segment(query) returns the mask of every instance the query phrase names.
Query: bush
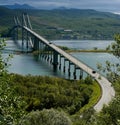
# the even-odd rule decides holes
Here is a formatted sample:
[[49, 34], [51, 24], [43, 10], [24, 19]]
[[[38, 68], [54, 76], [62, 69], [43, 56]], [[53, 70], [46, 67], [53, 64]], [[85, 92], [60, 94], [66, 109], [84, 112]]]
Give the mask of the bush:
[[19, 125], [72, 125], [72, 123], [68, 116], [63, 112], [62, 111], [60, 112], [54, 109], [48, 109], [50, 110], [45, 109], [41, 111], [33, 111], [27, 115], [20, 121]]

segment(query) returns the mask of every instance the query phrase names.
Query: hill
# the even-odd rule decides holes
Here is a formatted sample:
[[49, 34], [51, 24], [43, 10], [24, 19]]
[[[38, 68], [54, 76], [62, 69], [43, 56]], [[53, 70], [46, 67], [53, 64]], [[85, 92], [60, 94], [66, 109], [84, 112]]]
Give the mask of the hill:
[[9, 9], [35, 9], [35, 8], [27, 4], [19, 4], [15, 3], [14, 5], [3, 5], [3, 7], [5, 7]]
[[45, 37], [49, 39], [109, 39], [113, 39], [114, 34], [119, 33], [120, 29], [120, 24], [119, 19], [120, 21], [120, 16], [111, 13], [105, 12], [101, 12], [93, 10], [89, 10], [71, 9], [65, 9], [61, 10], [59, 9], [55, 9], [53, 10], [37, 10], [27, 12], [32, 16], [31, 19], [34, 25], [33, 25], [36, 31], [37, 32], [41, 34]]
[[18, 14], [20, 17], [22, 12], [26, 12], [30, 15], [30, 19], [32, 23], [33, 28], [35, 31], [48, 39], [113, 39], [114, 34], [119, 33], [120, 31], [120, 16], [118, 15], [106, 12], [101, 12], [93, 10], [87, 9], [88, 10], [76, 9], [69, 9], [63, 8], [65, 9], [44, 10], [39, 10], [21, 9], [17, 9], [13, 10], [6, 8], [0, 7], [0, 17], [4, 16], [4, 20], [0, 20], [0, 27], [2, 27], [6, 28], [7, 25], [7, 27], [11, 27], [12, 24], [13, 26], [13, 16], [17, 14]]

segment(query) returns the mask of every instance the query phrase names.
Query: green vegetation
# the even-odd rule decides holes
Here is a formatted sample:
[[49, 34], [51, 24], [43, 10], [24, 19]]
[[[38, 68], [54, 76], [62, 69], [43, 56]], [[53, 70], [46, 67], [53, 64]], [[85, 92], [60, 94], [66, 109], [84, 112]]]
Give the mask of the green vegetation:
[[[76, 114], [84, 105], [89, 104], [89, 100], [90, 100], [92, 96], [92, 100], [95, 92], [93, 91], [96, 87], [97, 88], [99, 92], [100, 90], [92, 80], [91, 82], [91, 77], [89, 81], [87, 76], [86, 80], [85, 78], [85, 81], [72, 81], [64, 80], [59, 78], [55, 78], [38, 76], [26, 76], [14, 75], [12, 76], [13, 80], [13, 85], [16, 92], [18, 92], [19, 95], [22, 96], [27, 103], [26, 109], [27, 111], [38, 110], [36, 109], [41, 110], [45, 108], [48, 109], [52, 108], [61, 109], [68, 113], [70, 115]], [[98, 97], [91, 103], [96, 103], [96, 102], [100, 95], [100, 93], [99, 93], [94, 97]]]
[[[99, 98], [100, 94], [100, 89], [97, 83], [88, 76], [85, 80], [77, 81], [70, 81], [62, 79], [56, 78], [36, 76], [23, 76], [15, 74], [8, 74], [7, 70], [9, 59], [11, 56], [10, 54], [4, 61], [0, 52], [0, 125], [29, 125], [33, 124], [52, 125], [106, 125], [120, 125], [120, 64], [112, 64], [106, 60], [106, 67], [101, 67], [101, 65], [98, 65], [99, 70], [107, 71], [108, 78], [113, 84], [115, 88], [116, 92], [116, 96], [113, 100], [109, 105], [110, 106], [105, 106], [101, 112], [97, 113], [93, 110], [93, 106]], [[109, 13], [104, 13], [98, 12], [91, 10], [86, 11], [76, 10], [70, 9], [72, 10], [65, 10], [37, 11], [29, 11], [32, 20], [35, 28], [40, 28], [39, 33], [40, 33], [47, 38], [52, 39], [64, 38], [85, 39], [89, 38], [90, 39], [96, 38], [105, 39], [112, 38], [112, 34], [119, 32], [119, 27], [120, 25], [119, 21], [119, 17]], [[11, 18], [10, 16], [14, 15], [14, 11], [7, 9], [3, 8], [0, 12], [0, 17], [2, 17], [0, 21], [2, 36], [12, 23], [8, 24]], [[115, 36], [116, 42], [111, 46], [107, 48], [108, 52], [110, 48], [110, 51], [120, 60], [120, 36], [119, 34]], [[4, 40], [0, 40], [0, 50], [2, 50], [4, 45]], [[73, 31], [64, 31], [63, 29], [69, 29]], [[22, 13], [19, 9], [17, 13]], [[110, 70], [114, 67], [114, 71]], [[11, 13], [8, 17], [5, 15], [9, 15]], [[9, 19], [4, 22], [4, 20]], [[5, 12], [4, 14], [1, 12]], [[36, 12], [35, 16], [34, 12]], [[8, 25], [8, 27], [5, 26]]]
[[1, 17], [0, 24], [0, 33], [4, 36], [8, 30], [10, 28], [11, 28], [14, 22], [13, 17], [16, 15], [18, 15], [20, 21], [21, 19], [22, 12], [26, 12], [30, 15], [30, 19], [32, 23], [33, 29], [36, 32], [46, 38], [49, 39], [55, 40], [56, 39], [113, 39], [114, 34], [115, 34], [119, 33], [120, 29], [120, 16], [110, 13], [104, 12], [100, 12], [93, 10], [86, 10], [72, 9], [58, 10], [60, 9], [50, 10], [11, 10], [6, 8], [0, 7], [0, 19]]
[[[107, 61], [107, 69], [111, 73], [115, 73], [116, 79], [112, 80], [114, 86], [116, 91], [116, 97], [108, 106], [104, 106], [103, 110], [99, 113], [97, 113], [93, 110], [93, 106], [99, 98], [100, 89], [97, 83], [88, 76], [85, 80], [77, 81], [72, 81], [56, 78], [37, 76], [23, 76], [15, 74], [8, 74], [6, 69], [8, 65], [8, 61], [11, 56], [9, 54], [9, 57], [3, 61], [2, 55], [0, 57], [1, 61], [0, 62], [0, 89], [0, 125], [28, 125], [41, 123], [42, 125], [51, 123], [51, 125], [93, 125], [105, 125], [109, 124], [114, 125], [120, 125], [120, 79], [119, 75], [116, 75], [116, 72], [111, 72], [110, 68], [112, 65]], [[113, 54], [119, 58], [119, 45], [120, 43], [118, 39], [120, 35], [116, 36], [117, 40], [115, 44], [111, 47]], [[0, 46], [2, 50], [5, 43], [3, 39]], [[118, 69], [119, 72], [119, 67], [120, 66], [116, 65]]]
[[69, 9], [67, 10], [53, 10], [49, 11], [45, 10], [46, 11], [40, 10], [42, 11], [28, 11], [29, 15], [31, 15], [31, 18], [34, 29], [37, 32], [48, 39], [113, 39], [113, 35], [117, 33], [119, 33], [120, 29], [119, 16], [109, 13], [98, 12], [93, 10], [81, 10], [73, 9]]
[[72, 125], [72, 121], [70, 119], [64, 112], [55, 110], [56, 109], [44, 109], [41, 111], [33, 111], [26, 116], [20, 121], [20, 125]]
[[[116, 96], [113, 100], [109, 105], [110, 106], [104, 106], [103, 110], [98, 114], [92, 116], [91, 119], [91, 125], [93, 124], [98, 125], [102, 124], [103, 125], [108, 125], [106, 124], [115, 125], [120, 125], [120, 66], [119, 62], [118, 64], [111, 64], [111, 62], [107, 61], [106, 62], [106, 66], [104, 67], [101, 66], [103, 65], [99, 65], [99, 70], [101, 70], [105, 72], [105, 71], [107, 72], [107, 76], [110, 81], [112, 82], [116, 92]], [[110, 50], [113, 54], [114, 55], [119, 59], [120, 59], [120, 34], [116, 34], [118, 35], [115, 35], [115, 42], [110, 46], [109, 47]]]
[[82, 50], [78, 50], [69, 48], [65, 46], [57, 46], [60, 48], [65, 51], [69, 53], [72, 52], [93, 52], [98, 53], [96, 52], [100, 53], [104, 52], [103, 53], [107, 52], [105, 53], [111, 53], [111, 50], [107, 50], [106, 48], [106, 50], [102, 49], [94, 49], [94, 48], [90, 50], [84, 50], [86, 49]]
[[[19, 120], [23, 115], [24, 113], [25, 115], [24, 104], [25, 104], [24, 101], [22, 101], [21, 97], [17, 95], [17, 92], [16, 94], [13, 88], [12, 88], [10, 84], [11, 82], [11, 74], [10, 76], [7, 72], [7, 68], [9, 64], [9, 60], [11, 57], [11, 55], [7, 56], [9, 57], [4, 58], [4, 61], [1, 53], [1, 51], [0, 54], [0, 125], [17, 125]], [[5, 44], [4, 39], [0, 39], [0, 51], [3, 49]]]
[[[94, 100], [91, 105], [91, 98], [93, 101], [93, 99], [95, 92], [94, 90], [98, 90], [99, 87], [98, 87], [96, 82], [89, 77], [88, 76], [85, 80], [77, 81], [71, 81], [58, 78], [54, 78], [46, 76], [45, 77], [39, 76], [33, 76], [29, 75], [27, 76], [23, 76], [15, 74], [9, 74], [8, 75], [7, 70], [9, 59], [11, 58], [11, 54], [4, 61], [3, 59], [1, 53], [0, 60], [1, 58], [0, 67], [1, 71], [0, 78], [0, 97], [1, 95], [0, 102], [0, 124], [3, 125], [18, 125], [18, 124], [22, 125], [39, 123], [43, 122], [43, 124], [47, 124], [52, 123], [52, 125], [57, 125], [55, 124], [62, 125], [70, 125], [75, 122], [74, 121], [74, 117], [80, 115], [80, 109], [86, 105], [89, 105], [85, 108], [88, 109], [93, 105], [94, 105], [98, 99], [100, 95], [99, 94], [101, 93], [98, 93], [95, 100]], [[4, 48], [4, 40], [2, 40], [0, 45], [1, 49]], [[40, 115], [43, 119], [38, 119]], [[90, 105], [89, 104], [90, 101]]]

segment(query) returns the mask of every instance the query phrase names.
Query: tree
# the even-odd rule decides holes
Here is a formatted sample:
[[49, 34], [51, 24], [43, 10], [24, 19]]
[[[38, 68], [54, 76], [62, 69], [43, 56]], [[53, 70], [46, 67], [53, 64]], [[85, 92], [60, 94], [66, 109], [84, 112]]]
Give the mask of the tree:
[[[109, 124], [112, 125], [120, 125], [120, 65], [119, 63], [115, 64], [110, 63], [112, 62], [106, 61], [106, 65], [107, 66], [103, 67], [100, 65], [98, 65], [98, 69], [101, 70], [106, 71], [108, 79], [112, 82], [115, 88], [116, 92], [116, 96], [113, 100], [109, 105], [110, 106], [104, 106], [103, 110], [98, 114], [94, 115], [96, 120], [95, 121], [94, 123], [93, 121], [93, 125], [95, 124], [96, 125], [102, 125], [100, 124], [105, 125]], [[120, 33], [119, 35], [115, 35], [115, 42], [110, 46], [109, 47], [110, 50], [112, 54], [118, 58], [120, 61]]]
[[[119, 76], [120, 72], [120, 63], [119, 63], [114, 64], [116, 63], [112, 64], [110, 61], [106, 61], [106, 64], [104, 68], [101, 64], [97, 64], [97, 69], [98, 67], [99, 71], [103, 71], [105, 73], [106, 71], [106, 75], [109, 80], [113, 83], [120, 79], [120, 74]], [[120, 62], [120, 34], [116, 34], [118, 35], [115, 35], [115, 42], [108, 46], [110, 47], [107, 47], [107, 51], [109, 48], [109, 52], [110, 50], [112, 54], [117, 57]]]
[[112, 45], [111, 48], [112, 52], [116, 57], [120, 59], [120, 34], [116, 34], [118, 35], [115, 35], [115, 41]]
[[4, 49], [5, 44], [5, 40], [4, 39], [0, 39], [0, 125], [17, 125], [18, 122], [21, 117], [25, 113], [22, 106], [23, 106], [23, 101], [21, 101], [21, 98], [14, 92], [14, 88], [12, 88], [10, 83], [12, 82], [12, 75], [9, 75], [7, 71], [8, 64], [9, 60], [11, 57], [11, 56], [10, 54], [7, 58], [3, 58], [1, 50]]
[[20, 125], [72, 125], [72, 123], [70, 119], [64, 112], [55, 110], [56, 109], [44, 109], [41, 111], [33, 111], [31, 112], [22, 119], [21, 120], [19, 124]]

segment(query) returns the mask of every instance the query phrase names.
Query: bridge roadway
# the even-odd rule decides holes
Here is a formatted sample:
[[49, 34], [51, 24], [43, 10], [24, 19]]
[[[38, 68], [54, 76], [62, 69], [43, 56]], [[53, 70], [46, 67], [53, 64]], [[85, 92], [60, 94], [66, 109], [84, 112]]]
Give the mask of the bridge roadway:
[[103, 105], [108, 105], [109, 103], [115, 95], [115, 93], [114, 88], [113, 88], [111, 83], [103, 76], [100, 74], [96, 72], [97, 73], [93, 73], [93, 69], [86, 65], [82, 62], [78, 60], [58, 47], [55, 45], [51, 43], [36, 33], [28, 28], [24, 26], [23, 28], [39, 39], [50, 47], [61, 55], [63, 56], [79, 68], [83, 70], [92, 77], [98, 82], [101, 88], [102, 92], [101, 99], [100, 97], [99, 101], [95, 104], [94, 109], [98, 112], [102, 109]]

